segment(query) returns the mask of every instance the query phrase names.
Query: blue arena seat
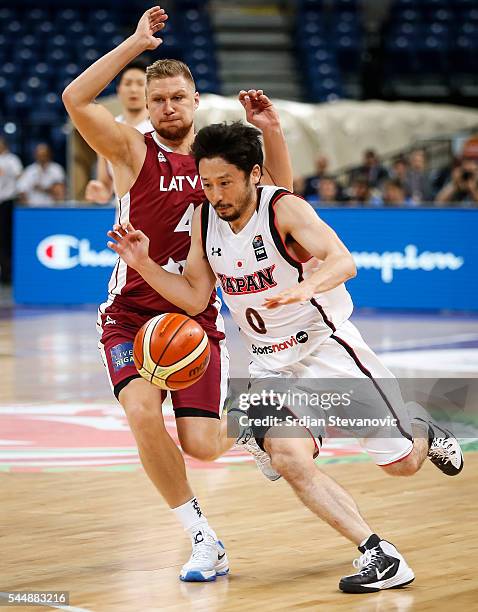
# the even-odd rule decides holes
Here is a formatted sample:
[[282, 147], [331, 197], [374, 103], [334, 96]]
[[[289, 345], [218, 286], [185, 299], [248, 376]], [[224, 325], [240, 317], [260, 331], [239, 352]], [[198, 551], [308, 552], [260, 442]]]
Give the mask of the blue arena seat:
[[40, 21], [32, 31], [33, 35], [40, 35], [44, 37], [49, 37], [54, 35], [55, 29], [54, 24], [50, 21]]
[[0, 105], [3, 101], [3, 100], [7, 94], [11, 94], [13, 89], [11, 81], [4, 77], [5, 76], [0, 76]]
[[24, 85], [24, 90], [27, 94], [31, 95], [32, 99], [37, 98], [42, 94], [46, 93], [47, 85], [45, 81], [36, 76], [32, 76], [34, 77], [29, 77], [26, 81]]
[[4, 31], [6, 34], [10, 34], [15, 36], [19, 36], [24, 29], [21, 23], [17, 20], [13, 20], [5, 24]]
[[96, 31], [97, 35], [110, 37], [116, 34], [118, 30], [116, 23], [109, 21], [104, 21], [96, 24]]
[[38, 46], [39, 42], [35, 37], [33, 34], [26, 34], [19, 39], [19, 44], [20, 42], [21, 47], [26, 48], [32, 48], [32, 49]]
[[36, 57], [32, 50], [28, 48], [21, 48], [15, 55], [15, 61], [22, 71], [27, 67], [33, 63]]
[[68, 39], [76, 44], [76, 43], [81, 37], [87, 33], [86, 31], [85, 24], [81, 21], [75, 20], [67, 23], [62, 31]]
[[81, 15], [79, 11], [72, 8], [66, 8], [57, 12], [56, 11], [55, 22], [64, 26], [73, 22], [81, 20]]
[[12, 81], [14, 80], [18, 73], [18, 70], [16, 66], [13, 62], [7, 62], [2, 65], [0, 65], [0, 76], [2, 76]]
[[13, 117], [20, 118], [27, 117], [33, 104], [33, 98], [28, 94], [23, 91], [9, 92], [5, 97], [5, 108], [8, 115]]
[[97, 10], [92, 12], [89, 16], [89, 21], [95, 23], [103, 23], [107, 21], [112, 19], [112, 12], [104, 9], [99, 9]]

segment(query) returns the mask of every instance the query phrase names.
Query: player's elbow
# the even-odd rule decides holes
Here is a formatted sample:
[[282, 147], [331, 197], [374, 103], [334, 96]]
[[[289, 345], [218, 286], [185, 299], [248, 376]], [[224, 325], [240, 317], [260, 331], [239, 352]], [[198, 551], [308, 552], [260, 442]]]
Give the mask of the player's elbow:
[[203, 312], [207, 307], [209, 303], [209, 299], [207, 300], [196, 300], [188, 305], [185, 309], [186, 313], [190, 316], [196, 316]]
[[195, 305], [191, 305], [190, 307], [186, 308], [186, 312], [189, 316], [194, 317], [198, 315], [205, 310], [205, 307], [198, 307]]
[[347, 260], [346, 269], [345, 271], [347, 275], [347, 280], [349, 280], [357, 276], [357, 268], [354, 260], [351, 254], [349, 254]]
[[73, 105], [73, 101], [74, 97], [72, 90], [71, 84], [70, 84], [63, 90], [62, 95], [62, 100], [65, 107], [68, 112]]
[[70, 111], [76, 107], [78, 107], [80, 102], [79, 97], [79, 91], [76, 83], [73, 81], [63, 90], [62, 95], [62, 100], [66, 109], [70, 114]]

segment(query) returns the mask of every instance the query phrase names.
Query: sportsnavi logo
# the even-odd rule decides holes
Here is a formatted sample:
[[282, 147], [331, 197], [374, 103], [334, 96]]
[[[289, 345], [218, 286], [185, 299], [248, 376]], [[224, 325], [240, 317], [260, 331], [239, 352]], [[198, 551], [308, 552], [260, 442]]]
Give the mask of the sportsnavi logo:
[[307, 332], [303, 331], [299, 331], [295, 336], [293, 334], [290, 338], [283, 342], [277, 343], [270, 345], [259, 346], [259, 347], [254, 344], [251, 346], [253, 354], [270, 354], [283, 351], [292, 348], [298, 344], [302, 344], [308, 342], [308, 336]]
[[98, 252], [92, 249], [88, 239], [80, 239], [72, 235], [60, 234], [45, 237], [38, 245], [36, 250], [36, 254], [41, 264], [48, 268], [56, 270], [65, 270], [74, 268], [78, 266], [85, 267], [113, 267], [117, 260], [117, 256], [113, 253], [106, 249]]

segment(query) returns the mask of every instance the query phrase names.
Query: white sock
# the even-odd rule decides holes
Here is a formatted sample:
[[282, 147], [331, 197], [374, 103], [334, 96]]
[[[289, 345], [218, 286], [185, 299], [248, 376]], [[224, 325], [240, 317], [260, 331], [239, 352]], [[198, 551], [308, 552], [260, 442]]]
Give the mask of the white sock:
[[190, 530], [202, 526], [207, 526], [208, 522], [201, 510], [196, 497], [195, 497], [178, 507], [172, 509], [172, 510], [183, 526], [184, 530]]

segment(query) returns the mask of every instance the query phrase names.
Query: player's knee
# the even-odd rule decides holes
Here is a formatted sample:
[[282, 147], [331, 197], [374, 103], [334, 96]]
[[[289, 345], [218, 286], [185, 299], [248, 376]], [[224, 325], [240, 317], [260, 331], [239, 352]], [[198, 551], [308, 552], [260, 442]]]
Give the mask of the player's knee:
[[271, 457], [271, 463], [273, 468], [287, 480], [290, 481], [296, 480], [305, 476], [308, 470], [307, 459], [296, 453], [294, 448], [287, 445], [287, 441], [284, 440], [280, 440], [270, 446], [269, 452]]
[[157, 431], [158, 426], [163, 425], [162, 415], [158, 413], [156, 407], [154, 407], [145, 402], [139, 400], [124, 406], [124, 407], [127, 418], [131, 428], [135, 431], [140, 431], [145, 432], [152, 431]]
[[380, 466], [388, 475], [395, 476], [411, 476], [415, 474], [418, 470], [419, 466], [413, 456], [408, 456], [402, 460], [392, 464], [388, 465]]
[[214, 441], [198, 437], [196, 438], [182, 438], [180, 441], [182, 450], [191, 457], [201, 461], [214, 461], [218, 455], [217, 445]]

